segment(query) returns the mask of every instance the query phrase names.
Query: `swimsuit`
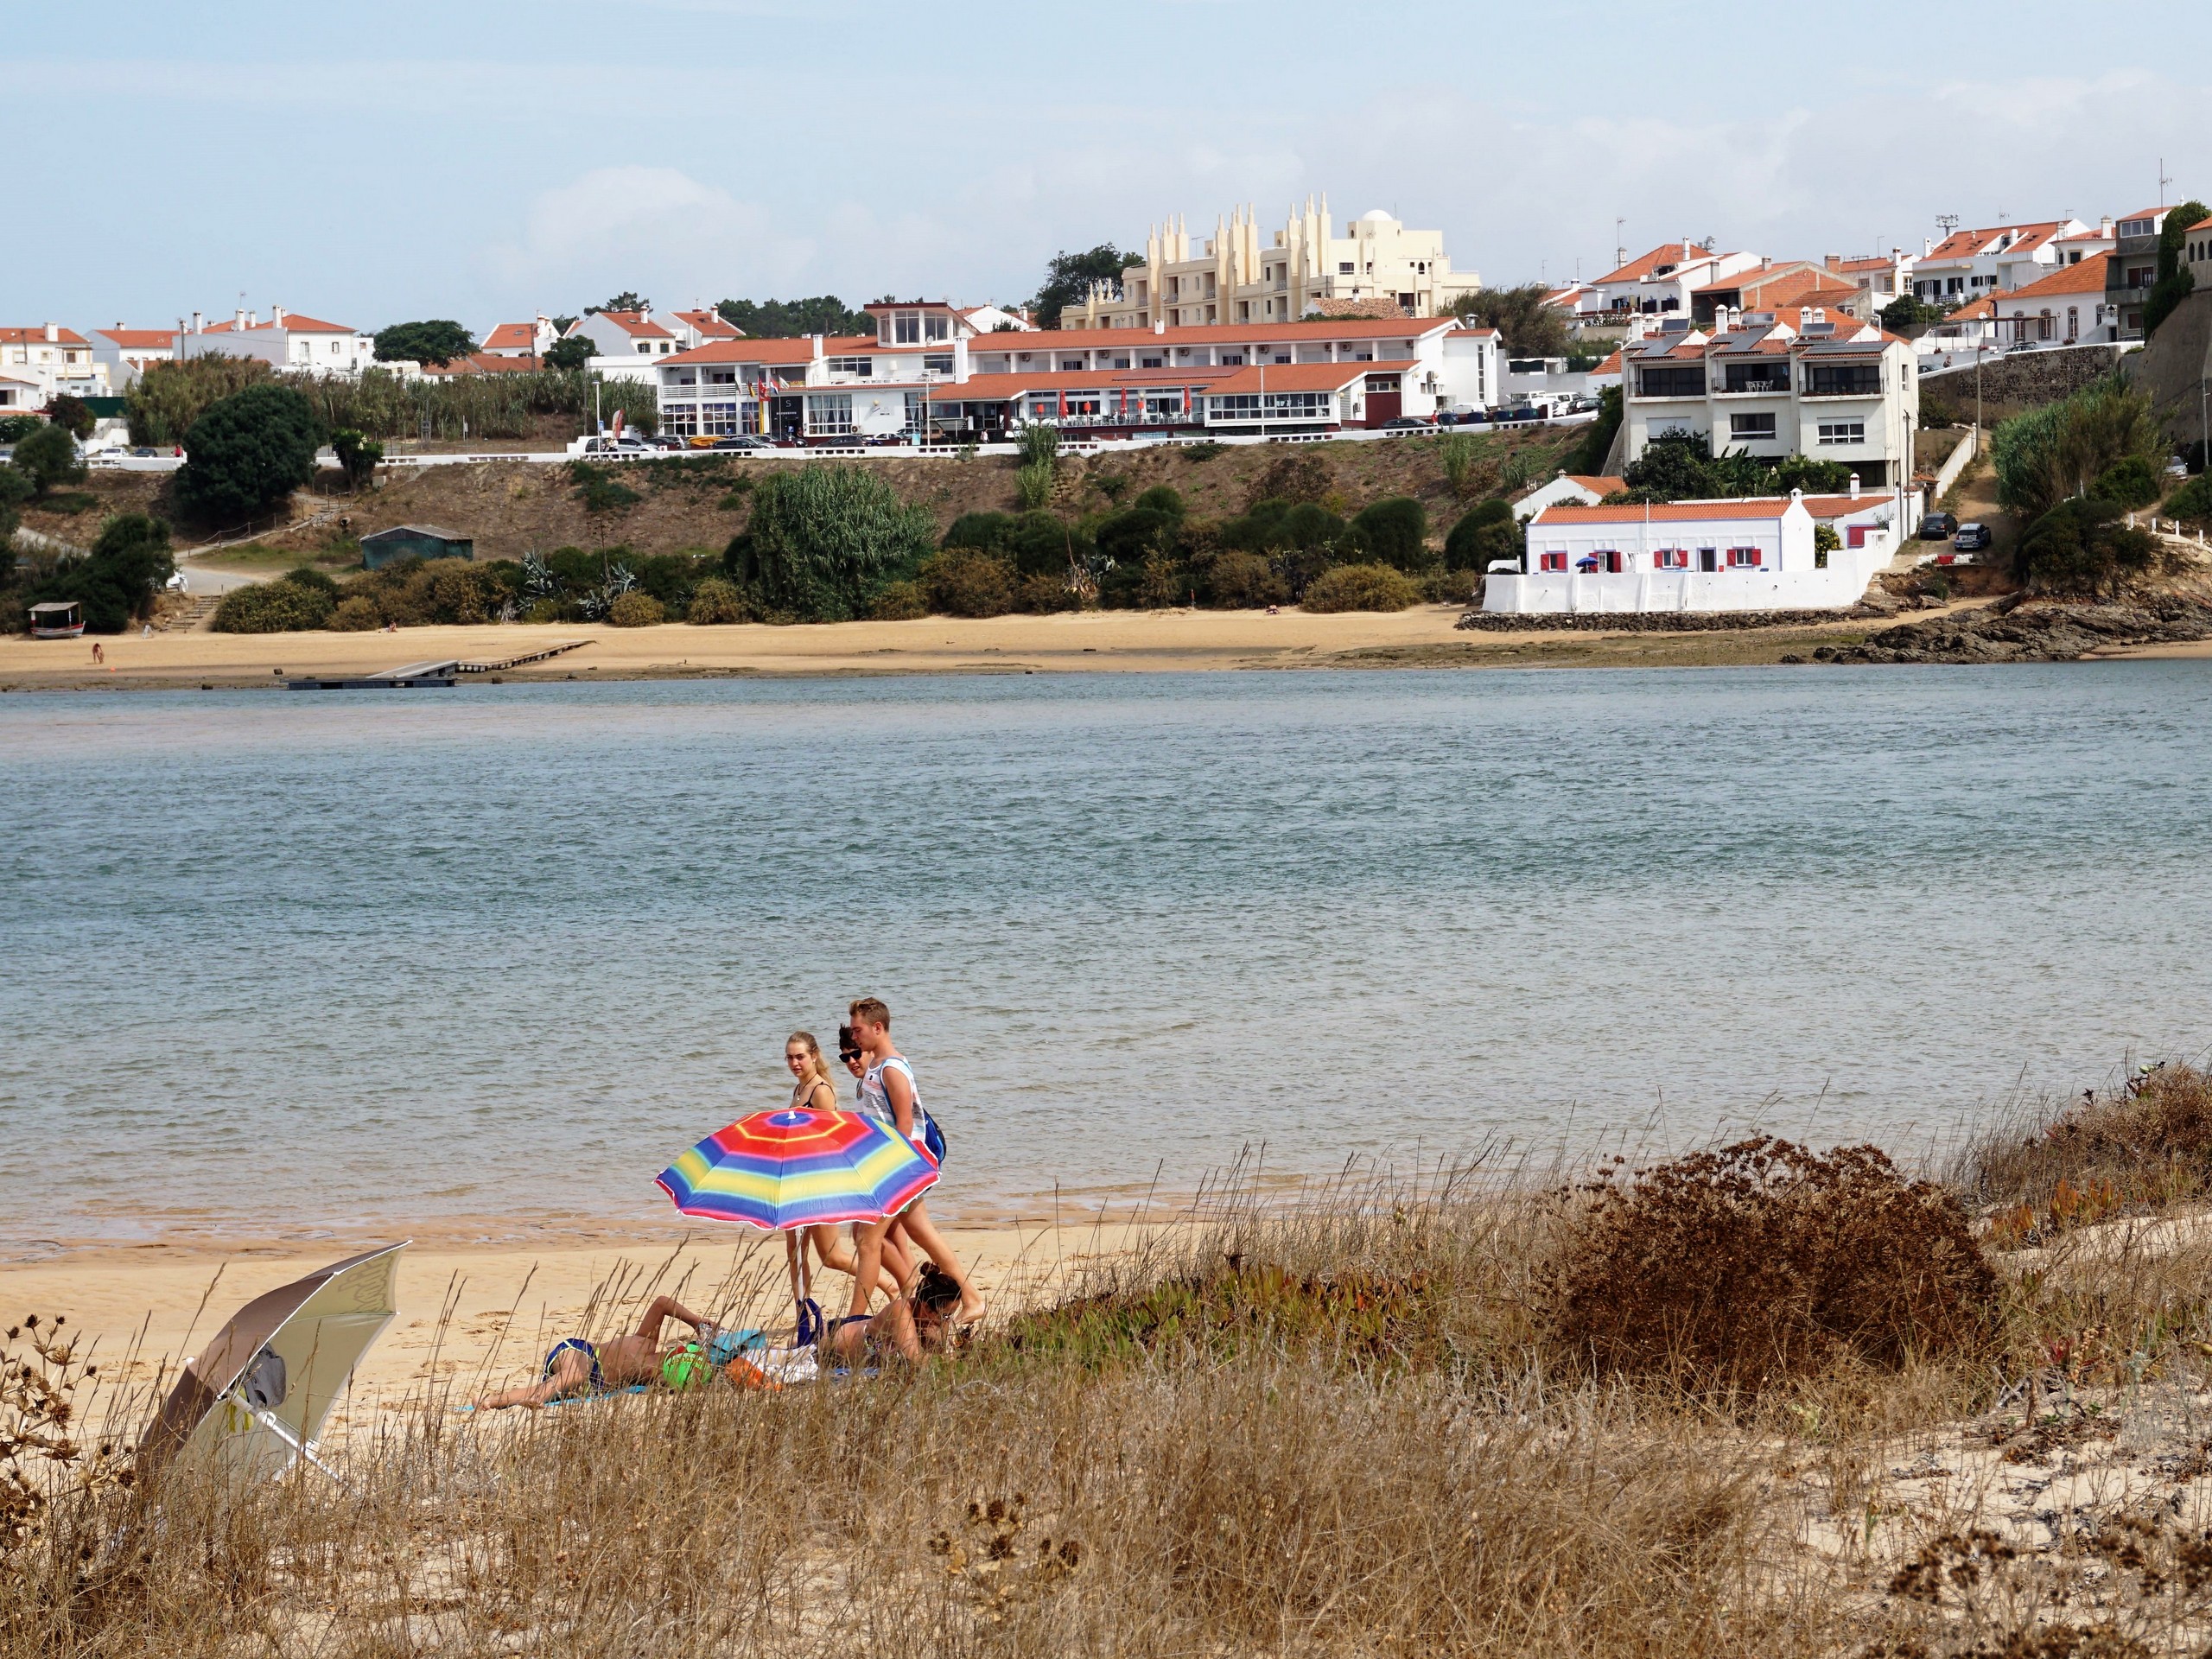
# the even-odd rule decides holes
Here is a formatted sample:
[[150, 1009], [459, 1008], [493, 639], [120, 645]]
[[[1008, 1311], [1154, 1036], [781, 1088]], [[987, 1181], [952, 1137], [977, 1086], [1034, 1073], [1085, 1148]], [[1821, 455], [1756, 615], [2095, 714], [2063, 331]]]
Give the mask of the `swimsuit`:
[[606, 1385], [603, 1372], [594, 1345], [579, 1337], [563, 1339], [548, 1353], [543, 1373], [543, 1380], [550, 1381], [558, 1369], [561, 1357], [564, 1352], [574, 1351], [584, 1355], [589, 1365], [588, 1381], [593, 1391], [604, 1391]]

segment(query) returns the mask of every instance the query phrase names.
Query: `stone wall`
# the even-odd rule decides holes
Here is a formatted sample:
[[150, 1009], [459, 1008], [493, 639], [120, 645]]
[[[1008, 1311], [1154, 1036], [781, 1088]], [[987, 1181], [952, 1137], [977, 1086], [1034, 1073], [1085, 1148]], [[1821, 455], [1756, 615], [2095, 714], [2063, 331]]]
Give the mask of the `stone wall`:
[[2127, 358], [2124, 369], [2132, 385], [2150, 393], [2154, 405], [2167, 422], [2169, 435], [2178, 446], [2194, 443], [2203, 435], [2204, 383], [2212, 366], [2212, 289], [2191, 293], [2164, 321], [2144, 350]]
[[[1981, 367], [1981, 396], [1986, 413], [1994, 414], [1993, 405], [2016, 411], [2058, 401], [2113, 372], [2119, 350], [2113, 345], [2094, 345], [2019, 352], [1984, 357]], [[1975, 368], [1970, 361], [1953, 368], [1923, 373], [1920, 382], [1923, 401], [1932, 395], [1949, 404], [1961, 420], [1972, 421], [1975, 397]]]

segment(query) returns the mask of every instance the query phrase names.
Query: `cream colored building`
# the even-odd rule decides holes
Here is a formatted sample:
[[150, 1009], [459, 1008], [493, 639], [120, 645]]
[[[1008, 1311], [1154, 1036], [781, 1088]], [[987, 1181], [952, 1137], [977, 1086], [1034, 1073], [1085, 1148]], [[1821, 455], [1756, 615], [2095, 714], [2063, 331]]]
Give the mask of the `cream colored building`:
[[1236, 325], [1294, 321], [1313, 313], [1431, 317], [1446, 314], [1456, 299], [1481, 288], [1478, 273], [1453, 271], [1440, 231], [1410, 230], [1380, 209], [1363, 214], [1336, 236], [1325, 197], [1310, 198], [1264, 245], [1254, 208], [1237, 209], [1196, 248], [1180, 217], [1148, 232], [1144, 264], [1126, 268], [1118, 283], [1097, 283], [1083, 303], [1063, 310], [1060, 327], [1066, 329]]

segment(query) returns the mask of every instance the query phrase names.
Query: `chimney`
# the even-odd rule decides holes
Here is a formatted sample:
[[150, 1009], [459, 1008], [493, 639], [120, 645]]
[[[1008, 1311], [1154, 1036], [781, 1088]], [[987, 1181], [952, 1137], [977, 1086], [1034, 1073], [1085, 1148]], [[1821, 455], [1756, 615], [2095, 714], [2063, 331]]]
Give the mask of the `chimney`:
[[283, 307], [272, 307], [272, 312], [273, 325], [281, 329], [284, 324], [285, 314]]
[[1824, 256], [1824, 267], [1831, 271], [1840, 270], [1842, 264], [1842, 257], [1840, 254], [1830, 253]]
[[810, 336], [812, 349], [812, 358], [817, 363], [823, 361], [825, 357], [824, 335], [818, 334]]
[[1861, 490], [1861, 480], [1859, 475], [1854, 472], [1849, 476], [1848, 493], [1853, 500], [1859, 499]]
[[44, 339], [50, 343], [58, 341], [59, 328], [57, 324], [48, 321], [44, 326]]
[[191, 315], [191, 333], [197, 334], [202, 332], [202, 314], [196, 310]]
[[235, 328], [242, 330], [246, 327], [247, 315], [242, 306], [235, 309], [233, 321]]
[[2114, 221], [2112, 216], [2107, 214], [2101, 217], [2100, 225], [2099, 234], [2105, 237], [2111, 237], [2113, 233]]
[[1154, 320], [1153, 326], [1153, 332], [1157, 335], [1164, 334], [1166, 327], [1165, 318]]
[[1931, 238], [1924, 238], [1923, 242], [1923, 257], [1932, 254], [1936, 241]]
[[1770, 270], [1773, 262], [1770, 256], [1761, 256], [1761, 268], [1763, 271]]

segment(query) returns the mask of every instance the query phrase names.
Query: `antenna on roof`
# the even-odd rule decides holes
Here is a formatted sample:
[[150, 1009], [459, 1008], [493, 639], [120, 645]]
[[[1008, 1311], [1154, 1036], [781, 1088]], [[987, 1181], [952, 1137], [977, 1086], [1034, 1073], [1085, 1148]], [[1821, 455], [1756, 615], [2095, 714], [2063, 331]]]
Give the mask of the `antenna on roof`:
[[1616, 269], [1627, 264], [1625, 247], [1623, 234], [1625, 219], [1617, 216], [1616, 224], [1617, 246], [1616, 251]]
[[2158, 159], [2158, 184], [2159, 188], [2158, 206], [2163, 208], [2166, 204], [2166, 193], [2173, 180], [2164, 173], [2163, 156]]
[[1936, 220], [1946, 238], [1955, 229], [1961, 221], [1960, 216], [1955, 213], [1937, 215]]

